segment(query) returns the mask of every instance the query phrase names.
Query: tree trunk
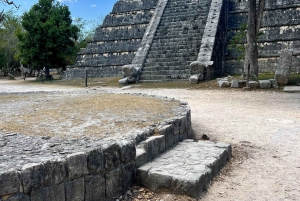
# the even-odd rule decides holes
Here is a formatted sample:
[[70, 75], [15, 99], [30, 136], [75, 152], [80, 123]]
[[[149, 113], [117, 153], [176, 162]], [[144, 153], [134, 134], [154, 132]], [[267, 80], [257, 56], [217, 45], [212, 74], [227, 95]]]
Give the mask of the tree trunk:
[[254, 75], [258, 77], [258, 58], [257, 39], [257, 34], [256, 27], [257, 29], [256, 10], [256, 0], [249, 0], [249, 4], [248, 21], [247, 37], [248, 47], [249, 61], [253, 71]]
[[250, 72], [254, 74], [257, 78], [258, 76], [259, 67], [258, 64], [258, 54], [257, 37], [259, 33], [259, 28], [260, 30], [265, 4], [265, 0], [259, 0], [258, 5], [258, 11], [256, 8], [256, 0], [249, 0], [248, 22], [247, 37], [247, 46], [245, 49], [245, 51], [244, 72], [247, 72], [248, 64], [249, 61], [250, 63], [251, 68]]

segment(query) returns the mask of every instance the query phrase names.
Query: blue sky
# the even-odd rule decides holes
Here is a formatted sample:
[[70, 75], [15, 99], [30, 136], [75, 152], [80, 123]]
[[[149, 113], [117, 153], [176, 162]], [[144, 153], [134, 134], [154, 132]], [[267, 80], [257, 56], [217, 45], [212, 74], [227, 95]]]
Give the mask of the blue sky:
[[[58, 0], [59, 2], [68, 6], [70, 11], [73, 18], [82, 18], [86, 20], [95, 20], [99, 18], [100, 17], [105, 17], [108, 13], [112, 11], [113, 5], [118, 1], [116, 0]], [[39, 0], [14, 0], [15, 5], [20, 5], [19, 9], [18, 14], [22, 14], [24, 11], [28, 11], [31, 7], [33, 5], [39, 2], [37, 1]], [[0, 4], [0, 8], [2, 11], [2, 8], [6, 10], [10, 9], [12, 7], [10, 6], [5, 6], [2, 4]]]

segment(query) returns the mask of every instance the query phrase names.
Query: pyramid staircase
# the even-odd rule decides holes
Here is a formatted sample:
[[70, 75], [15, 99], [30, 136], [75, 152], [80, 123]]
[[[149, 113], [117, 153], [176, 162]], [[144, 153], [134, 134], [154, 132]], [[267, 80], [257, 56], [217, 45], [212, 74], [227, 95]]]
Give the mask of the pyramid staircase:
[[190, 73], [189, 64], [197, 59], [201, 43], [201, 40], [204, 30], [211, 3], [211, 0], [169, 0], [165, 8], [160, 24], [157, 29], [152, 43], [145, 61], [140, 80], [141, 82], [164, 81], [179, 79], [188, 80]]

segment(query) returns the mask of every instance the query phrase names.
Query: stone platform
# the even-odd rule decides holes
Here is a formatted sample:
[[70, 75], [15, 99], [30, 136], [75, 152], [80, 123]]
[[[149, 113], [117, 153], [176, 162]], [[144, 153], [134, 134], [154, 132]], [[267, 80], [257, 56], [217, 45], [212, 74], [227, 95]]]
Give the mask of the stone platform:
[[144, 186], [154, 191], [168, 191], [174, 193], [179, 193], [186, 194], [192, 197], [199, 197], [203, 190], [207, 188], [213, 177], [215, 177], [221, 168], [224, 166], [231, 156], [231, 147], [229, 144], [221, 143], [216, 143], [205, 141], [196, 142], [192, 140], [185, 140], [173, 148], [161, 155], [151, 162], [137, 169], [137, 181]]
[[287, 92], [294, 93], [298, 92], [299, 94], [300, 90], [300, 86], [286, 86], [285, 88], [284, 86], [283, 92]]

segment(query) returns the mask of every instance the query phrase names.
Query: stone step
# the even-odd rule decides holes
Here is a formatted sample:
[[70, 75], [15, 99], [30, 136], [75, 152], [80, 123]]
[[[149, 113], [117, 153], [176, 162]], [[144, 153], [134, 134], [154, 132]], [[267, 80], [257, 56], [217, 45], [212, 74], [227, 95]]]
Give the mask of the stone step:
[[159, 66], [147, 67], [143, 67], [143, 71], [142, 73], [150, 72], [155, 71], [153, 72], [158, 71], [176, 70], [186, 70], [184, 71], [189, 72], [190, 70], [185, 68], [187, 67], [183, 65], [182, 66], [178, 65], [170, 66], [171, 65], [167, 65], [165, 66]]
[[166, 75], [181, 74], [186, 74], [190, 73], [186, 71], [188, 70], [183, 69], [181, 70], [166, 70], [152, 71], [148, 71], [142, 72], [145, 74], [150, 76], [157, 75], [157, 76], [160, 75]]
[[145, 63], [143, 69], [148, 68], [153, 68], [160, 67], [158, 68], [164, 67], [168, 68], [175, 67], [183, 69], [189, 70], [189, 65], [193, 60], [189, 61], [182, 61], [166, 62], [157, 62], [149, 63]]
[[217, 143], [206, 141], [195, 142], [194, 140], [185, 140], [168, 151], [162, 154], [151, 162], [140, 167], [137, 171], [137, 182], [143, 186], [155, 192], [162, 191], [168, 191], [172, 193], [182, 193], [194, 198], [198, 198], [201, 194], [209, 185], [211, 181], [218, 173], [222, 167], [226, 165], [227, 161], [230, 159], [232, 152], [231, 145], [224, 143]]
[[300, 92], [300, 86], [285, 86], [283, 90], [283, 92], [298, 93]]
[[184, 74], [184, 72], [181, 72], [183, 73], [168, 75], [162, 75], [164, 74], [156, 75], [144, 75], [142, 74], [140, 78], [140, 80], [161, 80], [165, 81], [170, 80], [176, 80], [180, 79], [179, 80], [183, 79], [184, 80], [188, 80], [190, 75], [188, 74]]
[[153, 52], [153, 54], [149, 55], [149, 56], [146, 60], [147, 63], [156, 62], [165, 62], [182, 61], [190, 61], [194, 59], [196, 55], [196, 52], [184, 53], [167, 53], [162, 55], [157, 53]]
[[210, 5], [211, 0], [201, 0], [201, 2], [192, 0], [191, 1], [187, 0], [183, 1], [179, 0], [169, 0], [167, 4], [159, 26], [154, 37], [146, 59], [140, 80], [147, 80], [147, 81], [163, 79], [163, 80], [184, 79], [188, 79], [190, 73], [189, 64], [197, 59], [201, 43], [201, 39], [203, 34]]

